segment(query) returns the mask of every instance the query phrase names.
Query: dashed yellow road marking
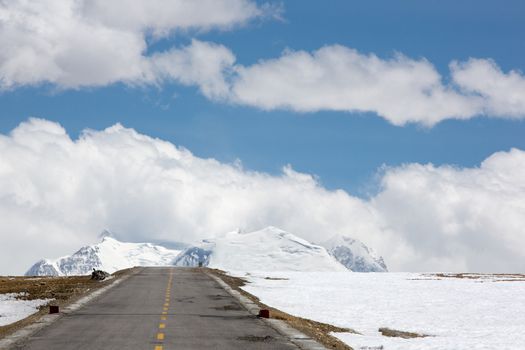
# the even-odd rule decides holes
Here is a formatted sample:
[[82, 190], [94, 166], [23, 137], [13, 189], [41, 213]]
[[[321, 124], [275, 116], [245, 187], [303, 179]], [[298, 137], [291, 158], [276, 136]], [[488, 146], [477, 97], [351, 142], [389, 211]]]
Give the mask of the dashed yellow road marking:
[[[168, 280], [168, 282], [165, 293], [165, 301], [163, 305], [163, 309], [162, 314], [160, 317], [160, 321], [167, 321], [167, 317], [170, 303], [171, 293], [171, 288], [173, 280], [173, 273], [171, 270]], [[157, 344], [160, 340], [160, 344], [155, 345], [154, 350], [163, 350], [163, 346], [162, 344], [165, 338], [165, 334], [160, 332], [156, 333]], [[159, 322], [158, 329], [166, 329], [166, 322]]]

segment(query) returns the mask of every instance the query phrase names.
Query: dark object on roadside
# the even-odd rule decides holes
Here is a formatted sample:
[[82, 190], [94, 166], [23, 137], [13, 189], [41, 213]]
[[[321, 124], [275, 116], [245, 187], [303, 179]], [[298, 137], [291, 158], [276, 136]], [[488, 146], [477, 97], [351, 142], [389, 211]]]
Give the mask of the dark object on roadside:
[[258, 317], [263, 318], [270, 318], [270, 311], [267, 309], [261, 309], [260, 311], [259, 309]]
[[103, 280], [110, 276], [110, 274], [102, 270], [96, 270], [94, 267], [91, 275], [91, 279], [94, 280]]
[[49, 308], [49, 314], [54, 314], [59, 313], [59, 306], [55, 305], [50, 305]]

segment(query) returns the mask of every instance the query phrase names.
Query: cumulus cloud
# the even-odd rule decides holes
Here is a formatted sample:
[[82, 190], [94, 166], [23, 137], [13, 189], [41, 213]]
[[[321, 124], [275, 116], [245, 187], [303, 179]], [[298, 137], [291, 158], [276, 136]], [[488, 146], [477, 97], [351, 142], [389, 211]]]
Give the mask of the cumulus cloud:
[[[16, 0], [0, 2], [0, 47], [0, 88], [10, 89], [23, 85], [34, 85], [49, 83], [61, 88], [74, 88], [100, 86], [121, 82], [131, 84], [154, 83], [158, 77], [153, 75], [154, 68], [146, 52], [150, 41], [181, 31], [194, 30], [227, 29], [244, 23], [251, 19], [272, 14], [276, 9], [266, 6], [260, 7], [250, 0], [178, 0], [174, 1], [146, 0], [134, 1], [131, 7], [127, 1], [93, 1], [77, 0], [55, 1], [37, 1]], [[176, 56], [172, 50], [165, 55]], [[189, 52], [182, 50], [178, 56]], [[122, 15], [125, 8], [126, 16]]]
[[447, 118], [467, 118], [479, 113], [482, 100], [476, 97], [466, 96], [443, 84], [442, 78], [433, 65], [424, 59], [414, 60], [399, 54], [391, 59], [382, 59], [372, 54], [366, 55], [344, 46], [334, 45], [324, 47], [312, 53], [301, 51], [287, 51], [280, 58], [263, 61], [248, 67], [238, 67], [238, 74], [233, 85], [233, 99], [241, 103], [268, 109], [285, 108], [302, 112], [312, 112], [321, 110], [375, 112], [397, 126], [409, 122], [420, 122], [429, 126]]
[[491, 117], [525, 119], [525, 77], [518, 71], [503, 72], [491, 59], [471, 59], [465, 62], [453, 61], [450, 65], [450, 77], [443, 77], [427, 59], [414, 59], [398, 54], [391, 58], [380, 58], [373, 54], [364, 54], [353, 49], [338, 45], [330, 45], [313, 52], [297, 51], [287, 51], [279, 58], [261, 61], [248, 67], [237, 66], [232, 85], [231, 99], [235, 102], [268, 110], [285, 109], [301, 112], [314, 112], [323, 110], [349, 112], [374, 112], [396, 126], [416, 122], [430, 127], [445, 119], [466, 119], [483, 115]]
[[525, 78], [522, 73], [515, 70], [505, 73], [502, 71], [494, 61], [485, 59], [471, 59], [463, 63], [457, 62], [451, 62], [452, 77], [455, 83], [463, 90], [467, 93], [477, 95], [482, 98], [483, 102], [484, 113], [521, 119], [525, 116]]
[[323, 188], [312, 175], [297, 172], [287, 165], [278, 176], [244, 169], [240, 163], [226, 164], [194, 156], [190, 151], [167, 142], [137, 133], [118, 124], [102, 131], [87, 130], [76, 140], [71, 139], [61, 125], [41, 119], [29, 119], [7, 135], [0, 135], [0, 274], [21, 273], [39, 258], [60, 256], [97, 240], [98, 233], [107, 227], [124, 240], [190, 242], [224, 233], [239, 227], [245, 230], [256, 230], [268, 225], [278, 226], [315, 242], [323, 241], [335, 234], [346, 234], [362, 240], [380, 252], [392, 270], [523, 271], [525, 254], [523, 249], [525, 208], [525, 153], [517, 149], [492, 155], [477, 168], [435, 167], [431, 165], [410, 164], [385, 170], [380, 193], [372, 199], [357, 198], [341, 190], [333, 191]]
[[492, 155], [475, 168], [457, 168], [449, 166], [436, 167], [432, 165], [411, 164], [387, 170], [382, 180], [383, 190], [369, 203], [380, 213], [383, 224], [392, 234], [408, 244], [406, 256], [398, 256], [396, 262], [406, 270], [419, 265], [418, 269], [430, 270], [499, 271], [521, 271], [525, 268], [523, 244], [525, 237], [523, 229], [525, 214], [525, 151], [513, 149], [508, 152], [499, 152]]

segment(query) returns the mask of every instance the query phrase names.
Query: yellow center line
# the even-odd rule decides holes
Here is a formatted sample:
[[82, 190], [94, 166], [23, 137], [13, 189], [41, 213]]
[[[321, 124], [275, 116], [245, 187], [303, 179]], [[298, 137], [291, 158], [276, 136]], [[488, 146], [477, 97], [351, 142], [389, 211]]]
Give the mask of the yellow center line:
[[[171, 288], [173, 281], [173, 272], [170, 272], [166, 289], [165, 296], [165, 301], [163, 305], [163, 310], [159, 320], [163, 321], [167, 321], [167, 317], [170, 303], [171, 292]], [[160, 344], [156, 344], [153, 350], [163, 350], [164, 348], [162, 344], [165, 338], [165, 334], [160, 332], [156, 333], [156, 339], [162, 343]], [[166, 329], [166, 322], [159, 322], [158, 329]]]

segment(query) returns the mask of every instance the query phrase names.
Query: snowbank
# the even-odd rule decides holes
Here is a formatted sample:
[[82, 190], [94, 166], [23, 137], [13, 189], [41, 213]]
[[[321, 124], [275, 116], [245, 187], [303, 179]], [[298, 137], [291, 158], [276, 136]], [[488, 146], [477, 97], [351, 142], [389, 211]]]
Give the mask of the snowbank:
[[8, 293], [6, 294], [0, 294], [0, 326], [4, 326], [18, 321], [23, 319], [38, 311], [39, 307], [48, 303], [52, 300], [50, 299], [20, 300], [16, 298], [22, 295], [19, 293]]

